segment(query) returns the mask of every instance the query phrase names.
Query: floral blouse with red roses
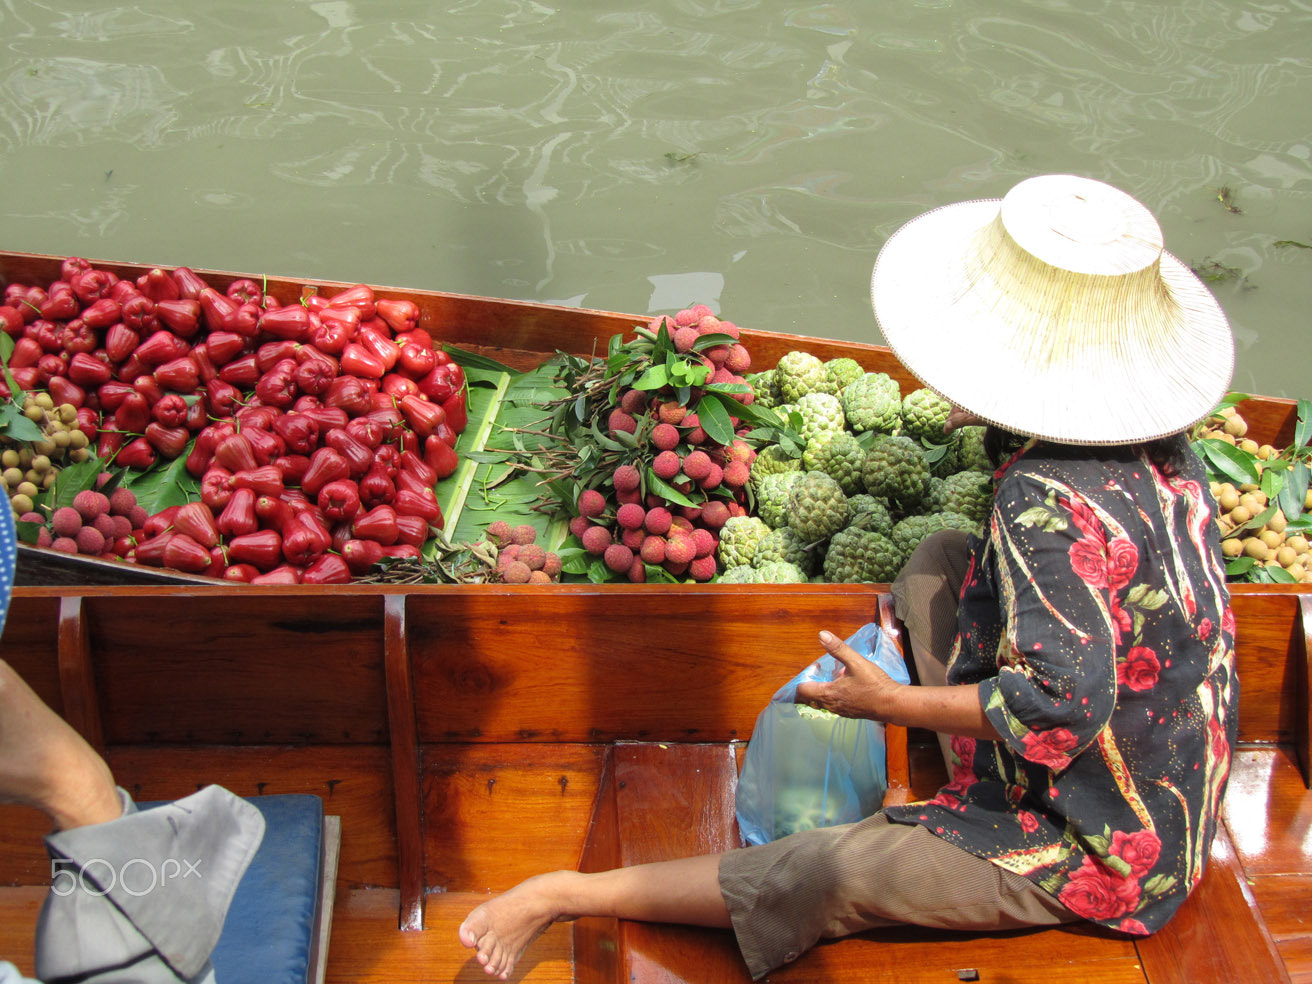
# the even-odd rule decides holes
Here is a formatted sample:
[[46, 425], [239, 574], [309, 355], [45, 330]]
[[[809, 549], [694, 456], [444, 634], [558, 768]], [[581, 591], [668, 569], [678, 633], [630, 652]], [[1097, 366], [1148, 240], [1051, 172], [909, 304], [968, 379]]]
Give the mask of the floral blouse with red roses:
[[918, 823], [963, 849], [1031, 879], [1082, 918], [1132, 934], [1147, 934], [1163, 926], [1203, 875], [1229, 771], [1238, 697], [1233, 654], [1233, 624], [1206, 479], [1199, 462], [1181, 438], [1183, 466], [1169, 477], [1129, 449], [1082, 449], [1031, 441], [1000, 473], [986, 537], [972, 538], [973, 557], [960, 600], [958, 634], [948, 671], [949, 684], [977, 684], [982, 705], [1003, 741], [954, 738], [952, 779], [931, 801], [886, 810], [897, 822]]

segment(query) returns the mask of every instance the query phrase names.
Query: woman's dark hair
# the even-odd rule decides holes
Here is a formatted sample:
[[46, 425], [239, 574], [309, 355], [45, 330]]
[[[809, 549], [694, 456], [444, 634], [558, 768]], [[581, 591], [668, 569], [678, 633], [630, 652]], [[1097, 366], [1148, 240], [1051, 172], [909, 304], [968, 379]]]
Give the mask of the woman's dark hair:
[[[1132, 445], [1049, 445], [1069, 448], [1072, 455], [1096, 457], [1102, 454], [1129, 451], [1136, 455], [1142, 452], [1165, 477], [1172, 478], [1178, 475], [1186, 459], [1184, 455], [1192, 453], [1183, 434], [1176, 434]], [[984, 434], [984, 451], [996, 468], [1001, 465], [1027, 442], [1029, 438], [993, 425], [987, 425]]]

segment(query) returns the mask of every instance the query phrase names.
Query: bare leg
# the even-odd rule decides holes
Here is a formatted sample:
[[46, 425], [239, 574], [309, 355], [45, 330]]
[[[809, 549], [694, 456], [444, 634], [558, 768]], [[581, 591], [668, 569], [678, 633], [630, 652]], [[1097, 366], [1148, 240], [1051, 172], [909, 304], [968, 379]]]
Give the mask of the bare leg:
[[535, 876], [474, 909], [459, 928], [460, 943], [476, 950], [476, 957], [489, 975], [507, 979], [526, 948], [553, 922], [588, 916], [612, 916], [626, 919], [730, 928], [730, 916], [718, 886], [719, 853], [633, 866], [595, 873], [557, 871]]
[[60, 830], [117, 819], [123, 807], [110, 771], [102, 758], [61, 718], [45, 705], [9, 664], [0, 659], [0, 802], [25, 804], [43, 810]]

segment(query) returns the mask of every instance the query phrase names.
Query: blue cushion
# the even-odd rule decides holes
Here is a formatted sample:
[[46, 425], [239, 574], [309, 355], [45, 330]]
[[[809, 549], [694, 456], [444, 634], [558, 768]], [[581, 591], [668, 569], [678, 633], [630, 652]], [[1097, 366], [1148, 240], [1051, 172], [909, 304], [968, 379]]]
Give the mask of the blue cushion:
[[313, 795], [282, 794], [253, 797], [246, 800], [261, 811], [266, 823], [264, 838], [234, 897], [219, 941], [211, 957], [217, 980], [223, 984], [307, 984], [320, 894], [320, 874], [324, 820], [322, 799]]

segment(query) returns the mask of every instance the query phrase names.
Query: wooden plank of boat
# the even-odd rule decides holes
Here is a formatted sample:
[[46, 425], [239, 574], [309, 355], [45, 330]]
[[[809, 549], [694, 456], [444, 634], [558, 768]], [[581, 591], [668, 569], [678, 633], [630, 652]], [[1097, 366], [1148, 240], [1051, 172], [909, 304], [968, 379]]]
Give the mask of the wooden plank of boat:
[[[560, 351], [581, 355], [604, 353], [612, 335], [630, 334], [635, 326], [648, 322], [648, 316], [411, 288], [374, 286], [376, 296], [411, 300], [420, 310], [419, 326], [439, 341], [493, 358], [516, 369], [533, 369]], [[745, 328], [742, 337], [757, 366], [772, 366], [787, 352], [803, 349], [823, 359], [850, 357], [869, 371], [888, 373], [906, 392], [921, 385], [886, 346]], [[120, 565], [84, 563], [81, 558], [27, 545], [19, 550], [19, 576], [25, 584], [162, 583], [162, 577], [125, 573], [119, 581], [111, 580]], [[1244, 402], [1241, 409], [1253, 438], [1280, 448], [1292, 442], [1297, 421], [1297, 400], [1254, 395]], [[236, 279], [247, 278], [262, 282], [268, 294], [287, 304], [313, 292], [330, 296], [352, 285], [344, 282], [195, 269], [208, 282], [222, 290]], [[16, 283], [46, 284], [60, 277], [61, 256], [0, 250], [0, 284]], [[149, 264], [94, 260], [93, 264], [118, 276], [135, 278], [153, 268]]]

